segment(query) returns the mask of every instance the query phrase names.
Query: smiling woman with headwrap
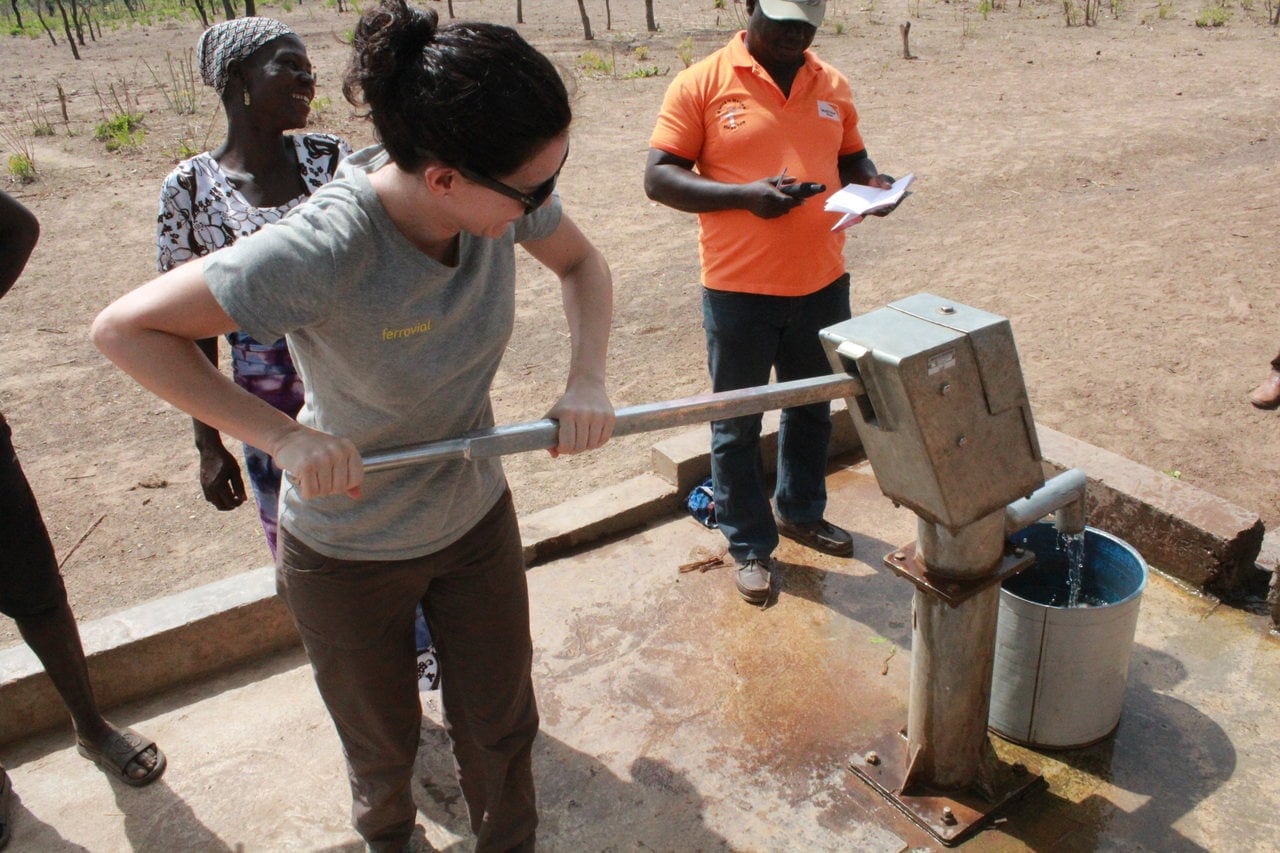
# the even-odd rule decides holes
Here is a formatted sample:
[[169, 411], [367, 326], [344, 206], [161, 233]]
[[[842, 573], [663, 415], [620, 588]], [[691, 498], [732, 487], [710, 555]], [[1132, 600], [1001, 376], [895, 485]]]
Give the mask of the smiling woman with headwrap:
[[[326, 134], [291, 135], [285, 131], [305, 126], [315, 92], [315, 77], [303, 42], [284, 24], [271, 18], [249, 17], [222, 22], [205, 31], [199, 41], [196, 58], [203, 81], [219, 93], [227, 115], [227, 137], [219, 148], [185, 160], [166, 178], [161, 191], [157, 238], [158, 268], [162, 272], [223, 247], [279, 219], [329, 180], [350, 149], [340, 138]], [[303, 389], [284, 339], [264, 344], [239, 331], [228, 335], [233, 357], [233, 375], [237, 384], [293, 417], [303, 403]], [[206, 499], [220, 510], [232, 510], [245, 501], [245, 489], [236, 460], [225, 448], [219, 432], [197, 421], [193, 426], [200, 459], [200, 483]], [[245, 445], [245, 461], [272, 557], [276, 552], [277, 508], [281, 474], [266, 453]], [[217, 364], [217, 339], [211, 338], [198, 342], [210, 360]]]

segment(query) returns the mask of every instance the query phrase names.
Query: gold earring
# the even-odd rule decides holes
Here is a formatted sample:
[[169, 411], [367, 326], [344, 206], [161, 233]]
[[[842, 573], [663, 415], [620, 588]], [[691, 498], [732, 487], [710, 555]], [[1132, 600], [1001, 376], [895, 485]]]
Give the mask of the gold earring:
[[251, 101], [250, 94], [247, 88], [243, 92], [243, 103], [245, 107], [251, 106]]

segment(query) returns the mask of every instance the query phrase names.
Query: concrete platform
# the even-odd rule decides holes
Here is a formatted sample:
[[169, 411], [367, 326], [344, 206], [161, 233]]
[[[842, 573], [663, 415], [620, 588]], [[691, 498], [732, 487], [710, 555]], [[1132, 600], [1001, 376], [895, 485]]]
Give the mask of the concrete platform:
[[[915, 537], [915, 518], [882, 498], [868, 466], [862, 462], [832, 469], [830, 517], [857, 530], [855, 559], [837, 561], [784, 542], [777, 600], [763, 610], [738, 600], [727, 568], [681, 574], [676, 567], [719, 550], [722, 537], [682, 516], [665, 516], [624, 537], [538, 565], [530, 572], [536, 676], [544, 722], [535, 757], [542, 817], [539, 839], [543, 850], [901, 850], [939, 847], [846, 769], [847, 758], [906, 722], [911, 587], [882, 567], [882, 556]], [[1155, 575], [1144, 597], [1123, 717], [1115, 736], [1087, 749], [1050, 755], [996, 742], [1005, 761], [1022, 761], [1046, 778], [1048, 789], [1030, 794], [961, 850], [1275, 850], [1280, 831], [1279, 740], [1274, 697], [1280, 694], [1280, 642], [1266, 631], [1265, 618], [1219, 605]], [[155, 786], [138, 791], [110, 780], [77, 755], [68, 732], [27, 737], [2, 750], [16, 789], [13, 850], [359, 850], [346, 818], [350, 801], [339, 747], [300, 652], [288, 649], [251, 665], [114, 710], [110, 716], [155, 738], [169, 755], [169, 773]], [[471, 849], [435, 697], [426, 693], [416, 795], [427, 842], [436, 849]]]

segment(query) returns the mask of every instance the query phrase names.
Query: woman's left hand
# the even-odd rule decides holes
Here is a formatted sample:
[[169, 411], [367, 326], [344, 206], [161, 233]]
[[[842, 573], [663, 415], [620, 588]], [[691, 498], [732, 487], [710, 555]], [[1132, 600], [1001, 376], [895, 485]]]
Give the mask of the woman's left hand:
[[546, 416], [559, 422], [558, 445], [547, 449], [551, 456], [556, 457], [562, 454], [574, 454], [600, 447], [611, 437], [615, 420], [613, 408], [603, 383], [580, 381], [570, 385], [564, 394]]

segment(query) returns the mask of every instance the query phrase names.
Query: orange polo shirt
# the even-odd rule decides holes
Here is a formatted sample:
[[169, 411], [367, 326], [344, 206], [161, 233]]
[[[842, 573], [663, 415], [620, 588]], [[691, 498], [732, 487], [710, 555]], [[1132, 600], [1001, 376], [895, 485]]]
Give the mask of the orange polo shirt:
[[762, 219], [743, 209], [699, 214], [703, 285], [712, 289], [771, 295], [800, 296], [815, 292], [844, 273], [844, 234], [829, 231], [840, 216], [822, 210], [826, 197], [841, 188], [837, 158], [864, 149], [850, 88], [843, 75], [808, 50], [787, 98], [748, 51], [741, 31], [723, 48], [678, 74], [668, 88], [649, 146], [692, 161], [700, 175], [726, 183], [747, 183], [782, 173], [797, 180], [825, 184], [826, 190], [779, 218]]

